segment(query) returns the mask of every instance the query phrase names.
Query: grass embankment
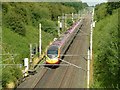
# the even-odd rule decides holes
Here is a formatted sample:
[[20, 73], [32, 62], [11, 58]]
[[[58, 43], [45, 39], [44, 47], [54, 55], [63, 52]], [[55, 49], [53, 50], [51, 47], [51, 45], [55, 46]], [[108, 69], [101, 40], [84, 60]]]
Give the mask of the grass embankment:
[[[3, 41], [8, 43], [3, 43], [3, 54], [4, 52], [8, 52], [11, 53], [12, 51], [12, 54], [17, 54], [19, 55], [15, 56], [15, 63], [23, 63], [23, 58], [28, 57], [29, 57], [29, 44], [33, 44], [34, 46], [35, 47], [34, 43], [35, 44], [36, 42], [38, 45], [38, 39], [39, 35], [38, 34], [39, 30], [38, 29], [31, 26], [27, 26], [26, 33], [27, 34], [26, 37], [23, 37], [11, 31], [7, 28], [3, 28], [3, 33], [6, 33], [4, 34], [3, 35]], [[51, 40], [53, 40], [54, 36], [48, 33], [45, 33], [43, 30], [42, 33], [42, 50], [44, 51], [46, 46], [48, 45]], [[3, 61], [3, 63], [9, 63], [11, 63], [7, 61], [5, 62]], [[21, 58], [21, 60], [17, 60], [17, 58]], [[9, 55], [8, 57], [10, 57]]]
[[[93, 46], [94, 68], [94, 76], [93, 84], [90, 86], [93, 88], [120, 88], [120, 67], [119, 69], [120, 63], [120, 59], [118, 53], [118, 49], [119, 45], [118, 44], [119, 40], [118, 35], [118, 14], [118, 9], [112, 11], [112, 14], [108, 14], [107, 17], [104, 13], [105, 16], [102, 15], [102, 18], [100, 19], [97, 18], [96, 26], [94, 30], [93, 37]], [[100, 9], [99, 9], [96, 9], [96, 13], [99, 10], [99, 14], [98, 12], [97, 14], [100, 16], [100, 11]], [[105, 10], [107, 9], [102, 9], [101, 10]], [[106, 6], [105, 8], [107, 8]]]
[[[3, 28], [3, 33], [6, 33], [4, 34], [3, 35], [3, 41], [8, 43], [3, 43], [3, 53], [8, 53], [9, 51], [9, 54], [11, 54], [12, 52], [14, 60], [12, 59], [11, 55], [5, 55], [3, 58], [3, 60], [4, 58], [3, 63], [8, 64], [23, 64], [23, 58], [27, 57], [28, 59], [29, 57], [29, 46], [30, 42], [32, 44], [37, 43], [38, 45], [38, 32], [37, 28], [35, 28], [31, 26], [27, 26], [26, 32], [27, 36], [25, 37], [23, 37], [13, 32], [7, 28]], [[45, 33], [43, 30], [42, 33], [42, 52], [45, 51], [46, 46], [50, 43], [49, 42], [53, 40], [54, 36], [48, 33]], [[6, 70], [7, 70], [7, 68], [15, 69], [13, 68], [17, 66], [5, 66], [7, 67], [2, 70]], [[8, 76], [10, 75], [12, 74], [10, 74], [6, 77], [12, 79]], [[4, 74], [4, 71], [3, 71], [3, 75], [5, 75], [7, 74]], [[3, 77], [4, 80], [3, 81], [6, 79]], [[18, 55], [13, 55], [15, 54], [16, 54]]]

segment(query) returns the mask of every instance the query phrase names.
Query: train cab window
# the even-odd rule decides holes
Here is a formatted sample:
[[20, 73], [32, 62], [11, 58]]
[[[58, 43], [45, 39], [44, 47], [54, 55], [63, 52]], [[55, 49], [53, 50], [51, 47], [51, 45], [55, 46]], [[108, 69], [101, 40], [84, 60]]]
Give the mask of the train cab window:
[[56, 57], [57, 57], [58, 53], [58, 46], [50, 46], [47, 51], [47, 54], [50, 58], [52, 54], [53, 55]]
[[47, 54], [58, 54], [58, 50], [49, 50], [48, 49]]

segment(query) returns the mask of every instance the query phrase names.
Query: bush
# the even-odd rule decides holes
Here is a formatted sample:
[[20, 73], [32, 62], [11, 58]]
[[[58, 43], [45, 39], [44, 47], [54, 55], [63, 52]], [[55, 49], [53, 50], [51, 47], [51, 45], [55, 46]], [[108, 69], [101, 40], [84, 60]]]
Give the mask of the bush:
[[2, 11], [3, 13], [7, 13], [9, 8], [9, 4], [8, 3], [4, 3], [3, 5], [2, 3]]
[[19, 34], [20, 35], [25, 36], [26, 34], [26, 29], [24, 24], [19, 16], [20, 15], [17, 15], [13, 12], [9, 12], [6, 16], [5, 20], [6, 18], [5, 23], [5, 25], [6, 23], [8, 27], [13, 31]]
[[50, 19], [51, 18], [51, 14], [48, 8], [44, 7], [45, 8], [41, 8], [38, 6], [34, 7], [36, 8], [33, 7], [31, 11], [31, 14], [32, 22], [34, 26], [38, 25], [38, 23], [41, 19], [45, 18], [46, 19]]
[[44, 30], [44, 31], [54, 35], [56, 36], [57, 34], [57, 27], [54, 22], [50, 20], [43, 19], [40, 21], [42, 25], [42, 30]]
[[2, 87], [6, 87], [6, 84], [10, 82], [15, 82], [16, 79], [11, 72], [12, 71], [11, 67], [9, 67], [11, 68], [7, 67], [3, 69], [2, 78]]
[[14, 8], [15, 14], [16, 16], [17, 14], [17, 18], [19, 15], [20, 19], [19, 17], [20, 20], [19, 21], [24, 23], [27, 24], [29, 23], [28, 19], [30, 18], [29, 15], [28, 11], [30, 11], [26, 8], [24, 7], [26, 6], [22, 6], [18, 4], [18, 6], [16, 6], [15, 10]]
[[96, 13], [95, 11], [97, 21], [98, 21], [105, 18], [107, 15], [107, 8], [106, 7], [108, 6], [104, 3], [102, 4], [99, 6], [100, 5], [96, 6], [96, 9], [95, 7]]
[[111, 15], [112, 15], [114, 9], [116, 9], [120, 8], [120, 1], [118, 2], [108, 2], [107, 5], [107, 13]]
[[15, 83], [18, 78], [19, 80], [21, 76], [22, 78], [22, 73], [20, 69], [16, 67], [8, 66], [7, 66], [3, 69], [2, 78], [2, 87], [6, 87], [6, 84], [10, 84], [8, 83], [13, 82]]
[[68, 19], [67, 22], [67, 23], [70, 27], [73, 23], [72, 19]]

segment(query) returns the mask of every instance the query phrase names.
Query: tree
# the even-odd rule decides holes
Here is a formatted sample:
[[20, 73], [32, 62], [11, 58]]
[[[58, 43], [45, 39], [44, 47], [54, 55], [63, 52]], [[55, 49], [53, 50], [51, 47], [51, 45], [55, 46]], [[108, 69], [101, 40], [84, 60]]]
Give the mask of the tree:
[[40, 21], [42, 25], [42, 30], [43, 30], [48, 33], [52, 34], [56, 36], [57, 32], [57, 27], [53, 21], [45, 19], [43, 19]]
[[120, 8], [120, 1], [118, 2], [108, 2], [107, 5], [107, 12], [111, 15], [113, 10], [119, 8]]

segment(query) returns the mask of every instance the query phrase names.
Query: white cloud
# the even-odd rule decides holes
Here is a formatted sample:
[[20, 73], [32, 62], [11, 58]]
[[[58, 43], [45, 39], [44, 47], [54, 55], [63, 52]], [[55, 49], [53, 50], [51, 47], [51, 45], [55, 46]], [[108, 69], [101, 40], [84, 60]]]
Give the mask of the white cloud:
[[100, 3], [107, 2], [107, 0], [82, 0], [80, 1], [85, 2], [90, 6], [92, 6]]
[[103, 2], [107, 2], [109, 0], [82, 0], [80, 1], [87, 2], [99, 2], [97, 3]]

